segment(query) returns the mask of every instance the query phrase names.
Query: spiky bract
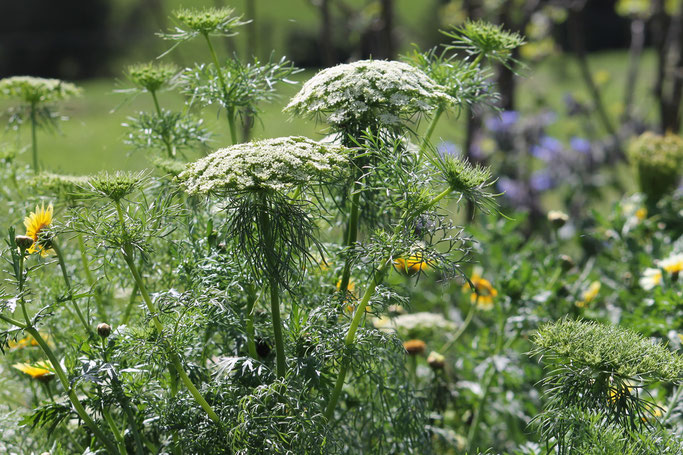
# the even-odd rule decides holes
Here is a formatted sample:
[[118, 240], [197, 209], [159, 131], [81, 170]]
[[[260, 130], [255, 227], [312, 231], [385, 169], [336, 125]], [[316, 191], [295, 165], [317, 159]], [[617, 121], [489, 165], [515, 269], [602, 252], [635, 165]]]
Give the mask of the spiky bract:
[[175, 65], [167, 63], [156, 63], [151, 62], [147, 63], [142, 63], [129, 66], [126, 73], [131, 82], [139, 88], [151, 92], [155, 92], [162, 88], [171, 84], [174, 77], [178, 72], [178, 68]]

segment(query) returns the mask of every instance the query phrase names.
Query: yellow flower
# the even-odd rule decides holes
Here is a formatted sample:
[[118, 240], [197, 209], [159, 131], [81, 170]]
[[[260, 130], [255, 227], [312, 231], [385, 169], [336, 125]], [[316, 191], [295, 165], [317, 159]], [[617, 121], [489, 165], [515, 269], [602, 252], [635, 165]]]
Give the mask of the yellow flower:
[[42, 231], [51, 224], [53, 215], [53, 205], [50, 203], [46, 210], [43, 203], [40, 208], [37, 205], [35, 212], [31, 212], [29, 216], [24, 219], [24, 224], [26, 228], [26, 236], [33, 238], [34, 244], [28, 249], [29, 255], [38, 252], [44, 257], [48, 254], [49, 248], [46, 249], [39, 241], [39, 237]]
[[678, 254], [673, 254], [667, 258], [658, 262], [659, 267], [663, 269], [667, 272], [671, 274], [680, 274], [683, 270], [683, 252]]
[[46, 361], [42, 361], [33, 365], [22, 363], [14, 364], [13, 367], [39, 381], [44, 382], [48, 382], [55, 376], [51, 369], [52, 365]]
[[601, 283], [597, 281], [593, 281], [590, 285], [587, 290], [582, 293], [582, 300], [577, 302], [576, 301], [576, 305], [581, 308], [585, 308], [588, 304], [596, 298], [601, 288]]
[[421, 252], [417, 252], [406, 259], [402, 258], [398, 258], [394, 260], [394, 265], [396, 269], [400, 272], [409, 276], [412, 276], [420, 272], [427, 271], [430, 267], [431, 264], [429, 260], [424, 260]]
[[662, 272], [660, 269], [652, 268], [647, 268], [643, 273], [643, 275], [639, 281], [640, 286], [645, 290], [651, 290], [656, 286], [661, 284], [662, 280]]
[[493, 300], [498, 294], [498, 292], [489, 281], [483, 278], [475, 272], [471, 277], [470, 280], [475, 289], [467, 282], [463, 287], [463, 291], [467, 291], [471, 292], [470, 299], [472, 304], [476, 304], [478, 308], [487, 311], [493, 309]]
[[638, 209], [637, 209], [635, 213], [636, 218], [640, 221], [643, 221], [647, 216], [647, 209], [642, 207]]
[[[37, 346], [39, 345], [36, 339], [29, 335], [17, 341], [10, 340], [8, 344], [11, 349], [19, 349], [31, 346]], [[43, 339], [50, 345], [49, 335], [45, 333], [41, 332], [40, 334]]]

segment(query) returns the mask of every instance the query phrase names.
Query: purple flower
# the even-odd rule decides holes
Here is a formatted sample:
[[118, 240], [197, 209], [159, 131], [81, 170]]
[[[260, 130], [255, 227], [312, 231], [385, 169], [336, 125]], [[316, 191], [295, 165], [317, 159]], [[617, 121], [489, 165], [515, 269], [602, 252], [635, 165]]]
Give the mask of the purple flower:
[[551, 162], [561, 153], [562, 149], [562, 145], [560, 141], [550, 136], [543, 136], [537, 145], [532, 146], [531, 150], [531, 154], [537, 158], [547, 162]]
[[505, 196], [514, 202], [520, 204], [524, 202], [525, 196], [525, 191], [523, 185], [519, 182], [507, 177], [502, 177], [497, 181], [496, 185], [499, 192], [504, 193]]
[[510, 130], [517, 122], [519, 118], [519, 113], [516, 111], [501, 111], [498, 116], [488, 118], [486, 121], [486, 126], [490, 131], [495, 132], [506, 132]]
[[571, 148], [576, 151], [583, 154], [589, 154], [591, 150], [591, 143], [587, 139], [578, 137], [571, 137], [570, 144]]
[[437, 152], [438, 150], [439, 155], [444, 156], [446, 155], [457, 156], [459, 153], [458, 147], [454, 143], [447, 141], [441, 141], [437, 147]]
[[547, 171], [539, 171], [534, 173], [533, 173], [530, 179], [530, 185], [532, 189], [538, 192], [542, 192], [550, 189], [554, 187], [555, 185], [554, 179], [552, 177]]

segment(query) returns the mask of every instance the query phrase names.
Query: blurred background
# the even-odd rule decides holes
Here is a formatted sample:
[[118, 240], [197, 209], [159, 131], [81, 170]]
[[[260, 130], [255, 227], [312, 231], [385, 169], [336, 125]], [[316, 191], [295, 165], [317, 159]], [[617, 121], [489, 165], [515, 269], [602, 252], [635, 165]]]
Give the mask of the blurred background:
[[[540, 213], [543, 199], [561, 184], [582, 185], [582, 194], [590, 194], [593, 188], [604, 187], [618, 194], [635, 188], [625, 157], [628, 139], [646, 130], [679, 132], [681, 124], [683, 0], [260, 0], [141, 0], [65, 0], [60, 2], [25, 0], [0, 4], [0, 77], [30, 75], [71, 80], [84, 88], [83, 96], [60, 105], [60, 113], [70, 118], [57, 134], [39, 131], [43, 169], [67, 173], [88, 173], [103, 169], [139, 169], [149, 166], [144, 156], [124, 145], [126, 119], [136, 111], [153, 109], [147, 97], [130, 98], [116, 91], [130, 86], [123, 75], [128, 64], [154, 60], [171, 46], [155, 34], [173, 29], [172, 11], [180, 7], [232, 7], [252, 22], [233, 37], [215, 40], [223, 57], [236, 53], [243, 59], [286, 56], [304, 70], [295, 76], [299, 82], [311, 77], [318, 68], [364, 58], [399, 58], [417, 48], [423, 51], [449, 41], [441, 32], [470, 19], [484, 19], [526, 36], [527, 43], [514, 56], [521, 62], [512, 70], [492, 68], [492, 77], [500, 89], [499, 113], [483, 107], [452, 114], [441, 121], [433, 138], [439, 148], [466, 154], [471, 160], [494, 165], [499, 187], [510, 203]], [[261, 119], [247, 134], [254, 138], [298, 134], [319, 138], [325, 133], [323, 126], [300, 120], [287, 120], [280, 111], [299, 86], [285, 85], [277, 102], [262, 106]], [[210, 60], [200, 41], [178, 47], [163, 58], [182, 67]], [[227, 130], [214, 109], [200, 112], [213, 134], [212, 149], [229, 145]], [[0, 141], [26, 146], [28, 131], [1, 130]], [[180, 109], [185, 100], [171, 91], [162, 95], [163, 106]], [[583, 202], [565, 200], [566, 207]], [[28, 152], [18, 158], [28, 164]]]

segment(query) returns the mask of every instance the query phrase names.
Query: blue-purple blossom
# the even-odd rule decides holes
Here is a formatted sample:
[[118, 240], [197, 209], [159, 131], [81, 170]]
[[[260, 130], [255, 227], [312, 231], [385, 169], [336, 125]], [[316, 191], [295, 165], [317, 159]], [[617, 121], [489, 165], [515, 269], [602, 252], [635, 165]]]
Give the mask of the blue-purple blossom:
[[570, 144], [571, 148], [576, 151], [583, 154], [589, 154], [591, 151], [591, 143], [587, 139], [578, 137], [571, 137]]
[[437, 152], [438, 150], [439, 155], [443, 156], [447, 155], [456, 156], [459, 154], [459, 150], [457, 146], [453, 142], [447, 141], [441, 141], [437, 147]]
[[497, 190], [505, 195], [505, 197], [518, 204], [522, 204], [526, 198], [526, 191], [523, 185], [519, 182], [510, 178], [506, 177], [502, 177], [497, 180], [496, 187], [497, 185]]
[[516, 111], [501, 111], [498, 116], [488, 118], [486, 121], [486, 126], [490, 131], [495, 132], [507, 132], [516, 124], [519, 119], [519, 113]]
[[533, 173], [530, 179], [530, 185], [532, 189], [538, 192], [542, 192], [553, 188], [555, 185], [554, 179], [552, 177], [547, 171], [538, 171]]
[[562, 143], [557, 139], [550, 136], [543, 136], [537, 145], [532, 146], [531, 153], [535, 157], [547, 162], [551, 162], [556, 159], [558, 155], [562, 152]]

